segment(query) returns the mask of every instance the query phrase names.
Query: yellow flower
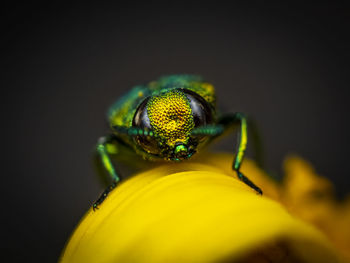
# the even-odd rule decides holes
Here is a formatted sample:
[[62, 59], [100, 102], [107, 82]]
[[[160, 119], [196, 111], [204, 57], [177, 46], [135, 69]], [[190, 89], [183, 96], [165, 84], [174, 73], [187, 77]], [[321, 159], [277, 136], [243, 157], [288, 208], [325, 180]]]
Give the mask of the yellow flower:
[[[284, 185], [278, 185], [262, 172], [252, 161], [246, 160], [241, 170], [265, 192], [263, 196], [258, 195], [251, 189], [237, 179], [231, 169], [232, 155], [224, 154], [208, 154], [189, 162], [164, 165], [138, 174], [120, 184], [110, 195], [95, 213], [90, 209], [80, 223], [70, 239], [61, 257], [61, 263], [72, 262], [340, 262], [345, 261], [349, 251], [349, 231], [347, 222], [350, 217], [350, 204], [340, 208], [330, 196], [324, 205], [317, 203], [320, 193], [329, 188], [329, 184], [315, 175], [311, 168], [300, 159], [293, 157], [286, 161], [287, 178]], [[319, 189], [317, 196], [311, 189]]]
[[286, 174], [284, 180], [284, 184], [281, 190], [281, 201], [288, 209], [292, 213], [305, 221], [309, 222], [326, 234], [329, 239], [339, 250], [345, 259], [350, 263], [350, 195], [345, 201], [341, 202], [336, 201], [333, 194], [333, 186], [327, 179], [317, 175], [311, 165], [305, 161], [295, 156], [291, 156], [286, 160], [284, 165]]

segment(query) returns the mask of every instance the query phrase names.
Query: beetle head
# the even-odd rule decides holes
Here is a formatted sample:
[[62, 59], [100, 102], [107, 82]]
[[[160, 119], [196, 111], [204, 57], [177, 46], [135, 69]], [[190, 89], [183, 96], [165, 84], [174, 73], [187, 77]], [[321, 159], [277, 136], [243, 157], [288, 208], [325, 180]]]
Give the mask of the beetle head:
[[192, 130], [199, 126], [209, 124], [212, 119], [212, 113], [210, 107], [202, 97], [191, 91], [183, 89], [171, 89], [163, 92], [157, 95], [146, 98], [139, 106], [134, 116], [133, 123], [133, 127], [137, 127], [149, 131], [146, 136], [136, 136], [135, 141], [142, 149], [148, 153], [162, 158], [167, 160], [178, 161], [190, 158], [196, 151], [197, 146], [199, 142], [198, 138], [191, 136]]

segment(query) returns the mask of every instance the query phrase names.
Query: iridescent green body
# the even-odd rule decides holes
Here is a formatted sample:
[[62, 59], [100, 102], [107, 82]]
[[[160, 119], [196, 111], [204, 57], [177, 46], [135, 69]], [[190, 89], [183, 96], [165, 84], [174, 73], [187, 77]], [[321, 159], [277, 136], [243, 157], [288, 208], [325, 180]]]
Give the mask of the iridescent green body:
[[163, 77], [156, 81], [153, 81], [146, 85], [140, 85], [133, 88], [110, 107], [107, 113], [107, 117], [111, 125], [118, 125], [127, 127], [131, 127], [133, 118], [137, 108], [146, 97], [151, 96], [156, 96], [162, 93], [179, 88], [183, 88], [191, 90], [194, 92], [199, 94], [215, 108], [216, 106], [216, 98], [214, 89], [212, 85], [203, 81], [201, 77], [190, 75], [173, 75], [171, 76]]
[[98, 207], [121, 179], [111, 161], [110, 155], [116, 152], [116, 148], [122, 144], [147, 160], [153, 160], [162, 159], [168, 161], [181, 161], [190, 158], [202, 146], [209, 142], [214, 138], [221, 135], [224, 131], [232, 127], [240, 127], [240, 133], [238, 149], [233, 162], [232, 168], [241, 180], [261, 194], [261, 190], [245, 176], [240, 171], [240, 167], [243, 160], [247, 142], [247, 121], [243, 114], [239, 113], [218, 116], [216, 105], [216, 99], [214, 87], [198, 76], [188, 75], [170, 75], [151, 82], [146, 85], [140, 85], [135, 87], [113, 104], [108, 111], [107, 116], [111, 131], [111, 135], [100, 138], [97, 147], [97, 156], [103, 169], [107, 172], [112, 179], [112, 185], [108, 187], [94, 204], [94, 209]]
[[[214, 88], [211, 84], [204, 82], [200, 76], [188, 75], [173, 75], [169, 76], [163, 77], [155, 81], [153, 81], [146, 85], [140, 85], [133, 88], [109, 108], [107, 115], [108, 120], [111, 127], [118, 126], [127, 129], [134, 127], [132, 123], [136, 112], [140, 104], [148, 97], [156, 97], [180, 89], [190, 90], [199, 95], [206, 100], [210, 106], [214, 116], [216, 116], [216, 98]], [[167, 159], [162, 156], [158, 157], [150, 154], [136, 144], [134, 138], [128, 134], [120, 134], [124, 142], [134, 149], [136, 153], [143, 156], [143, 158], [150, 160], [159, 159]], [[170, 96], [170, 100], [174, 100], [174, 98]], [[171, 142], [164, 142], [167, 143]]]

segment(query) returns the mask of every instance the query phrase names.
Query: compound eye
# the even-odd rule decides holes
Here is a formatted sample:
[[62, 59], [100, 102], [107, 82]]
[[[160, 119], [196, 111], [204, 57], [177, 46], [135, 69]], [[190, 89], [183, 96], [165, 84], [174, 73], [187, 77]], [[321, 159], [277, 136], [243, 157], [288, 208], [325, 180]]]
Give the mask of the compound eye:
[[151, 129], [151, 126], [149, 118], [147, 112], [147, 107], [146, 107], [149, 100], [149, 98], [146, 98], [139, 106], [136, 111], [132, 122], [132, 126], [134, 127], [138, 127], [144, 129]]
[[[151, 126], [147, 111], [147, 105], [149, 98], [146, 98], [139, 106], [136, 111], [132, 122], [132, 126], [135, 127], [140, 128], [144, 130], [148, 130], [148, 131], [152, 130], [152, 126]], [[146, 152], [156, 155], [160, 153], [160, 149], [158, 143], [158, 142], [155, 137], [149, 136], [136, 136], [135, 139], [136, 143], [142, 147]]]
[[195, 127], [207, 125], [212, 123], [213, 118], [212, 114], [212, 110], [210, 106], [206, 100], [202, 97], [193, 91], [184, 89], [184, 93], [185, 93], [190, 102], [190, 108], [191, 106], [194, 121]]

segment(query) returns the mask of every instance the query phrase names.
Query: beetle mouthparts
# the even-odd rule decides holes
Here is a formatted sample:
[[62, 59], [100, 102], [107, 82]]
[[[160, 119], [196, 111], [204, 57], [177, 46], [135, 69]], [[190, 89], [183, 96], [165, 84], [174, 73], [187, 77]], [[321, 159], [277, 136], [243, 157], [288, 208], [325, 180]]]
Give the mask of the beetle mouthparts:
[[184, 144], [180, 143], [176, 145], [173, 154], [174, 152], [174, 160], [177, 161], [178, 161], [189, 158], [192, 155], [190, 154], [189, 153], [188, 149]]

